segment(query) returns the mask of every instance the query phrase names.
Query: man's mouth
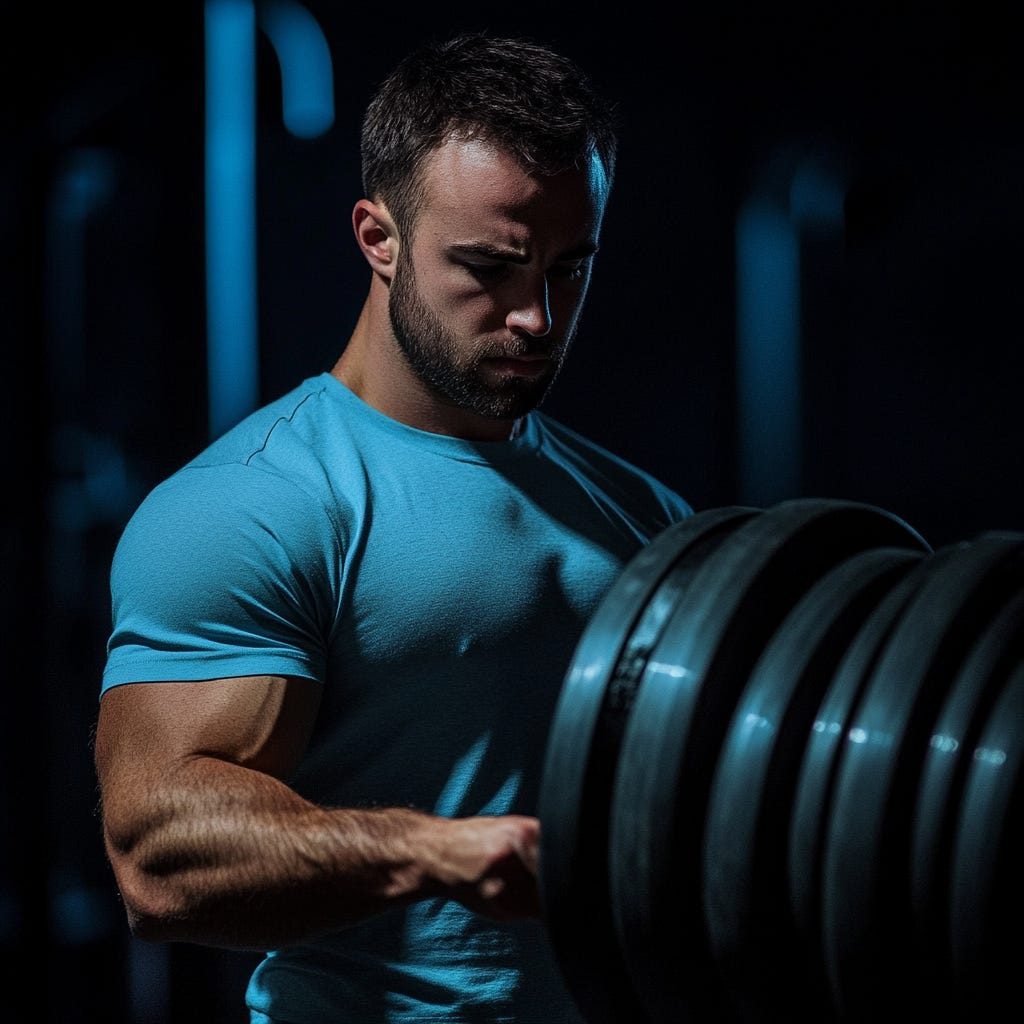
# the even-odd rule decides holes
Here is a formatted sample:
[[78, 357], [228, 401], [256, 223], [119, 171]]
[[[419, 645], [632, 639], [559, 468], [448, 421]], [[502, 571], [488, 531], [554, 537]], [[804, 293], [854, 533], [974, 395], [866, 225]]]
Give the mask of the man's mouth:
[[533, 354], [492, 356], [485, 359], [484, 363], [500, 373], [534, 377], [541, 375], [549, 367], [553, 356], [549, 353], [535, 353]]

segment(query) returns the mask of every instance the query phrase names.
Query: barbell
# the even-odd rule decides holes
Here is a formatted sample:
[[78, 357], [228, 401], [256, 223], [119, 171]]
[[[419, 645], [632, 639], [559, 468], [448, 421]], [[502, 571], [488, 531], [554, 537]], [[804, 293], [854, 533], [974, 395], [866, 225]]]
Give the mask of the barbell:
[[585, 1018], [593, 1024], [677, 1024], [683, 1022], [875, 1021], [910, 1014], [940, 1020], [972, 1020], [1000, 1006], [1011, 993], [1019, 957], [1021, 764], [1024, 748], [1024, 534], [994, 531], [935, 550], [903, 519], [874, 505], [842, 500], [796, 498], [765, 509], [732, 506], [700, 512], [657, 535], [625, 568], [585, 628], [566, 674], [549, 737], [540, 796], [540, 885], [548, 931], [562, 973]]

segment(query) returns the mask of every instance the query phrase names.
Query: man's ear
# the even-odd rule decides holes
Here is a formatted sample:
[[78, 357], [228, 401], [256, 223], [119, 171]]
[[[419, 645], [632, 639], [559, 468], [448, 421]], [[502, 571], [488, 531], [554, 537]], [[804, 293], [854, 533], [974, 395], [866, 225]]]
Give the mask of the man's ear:
[[392, 277], [397, 259], [399, 245], [398, 232], [392, 219], [383, 204], [378, 204], [366, 199], [359, 199], [353, 208], [352, 221], [357, 243], [374, 272], [388, 280]]

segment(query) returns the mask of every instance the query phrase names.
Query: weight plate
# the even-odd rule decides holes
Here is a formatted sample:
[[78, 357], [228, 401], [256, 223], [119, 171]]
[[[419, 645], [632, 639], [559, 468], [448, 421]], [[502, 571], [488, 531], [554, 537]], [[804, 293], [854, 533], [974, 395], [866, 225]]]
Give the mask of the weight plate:
[[813, 974], [826, 978], [825, 960], [821, 948], [821, 893], [822, 855], [827, 818], [832, 796], [840, 747], [871, 668], [900, 613], [929, 575], [939, 567], [948, 555], [947, 551], [940, 551], [925, 558], [897, 583], [870, 614], [843, 655], [811, 727], [798, 773], [788, 838], [788, 892], [793, 920], [801, 939], [801, 945], [815, 961]]
[[649, 657], [626, 728], [613, 792], [610, 843], [612, 907], [619, 941], [633, 984], [654, 1021], [674, 1022], [688, 1017], [722, 1019], [728, 1001], [719, 984], [707, 941], [700, 896], [703, 829], [709, 788], [721, 741], [741, 688], [768, 638], [794, 602], [825, 572], [859, 551], [886, 546], [927, 550], [927, 544], [905, 522], [879, 508], [852, 502], [807, 499], [783, 502], [734, 530], [701, 564]]
[[539, 801], [541, 832], [539, 879], [547, 929], [563, 975], [577, 1002], [592, 1022], [620, 1020], [625, 1007], [637, 1005], [616, 945], [609, 900], [607, 870], [610, 792], [622, 729], [646, 655], [700, 559], [732, 529], [758, 514], [759, 510], [736, 506], [703, 511], [668, 527], [637, 553], [615, 581], [584, 630], [571, 661], [555, 711], [547, 747]]
[[950, 1005], [954, 997], [949, 934], [949, 893], [952, 847], [963, 788], [982, 726], [1011, 669], [1024, 658], [1024, 592], [1016, 594], [987, 627], [961, 666], [936, 722], [925, 758], [914, 815], [910, 864], [911, 898], [920, 978], [937, 1005]]
[[866, 618], [899, 579], [924, 557], [924, 552], [890, 548], [863, 551], [830, 571], [802, 597], [775, 633], [754, 668], [732, 716], [711, 789], [704, 846], [704, 911], [713, 953], [735, 1003], [763, 1019], [791, 1020], [809, 1015], [824, 1022], [829, 998], [823, 976], [811, 972], [790, 912], [786, 878], [786, 845], [798, 770], [814, 717], [843, 653]]
[[881, 1004], [896, 1013], [924, 1011], [930, 995], [921, 986], [913, 956], [907, 956], [914, 940], [909, 891], [910, 830], [921, 767], [936, 718], [956, 670], [981, 632], [1018, 585], [1022, 535], [990, 534], [957, 546], [941, 568], [923, 583], [895, 624], [868, 679], [841, 748], [822, 861], [822, 943], [832, 988], [842, 1016], [851, 1020], [873, 1020]]
[[1004, 1019], [1019, 998], [1019, 975], [1024, 946], [1020, 926], [1024, 902], [1024, 880], [1022, 876], [1024, 797], [1022, 770], [1024, 750], [1024, 665], [1017, 665], [997, 700], [973, 753], [956, 834], [951, 887], [951, 933], [958, 1002], [964, 1020]]

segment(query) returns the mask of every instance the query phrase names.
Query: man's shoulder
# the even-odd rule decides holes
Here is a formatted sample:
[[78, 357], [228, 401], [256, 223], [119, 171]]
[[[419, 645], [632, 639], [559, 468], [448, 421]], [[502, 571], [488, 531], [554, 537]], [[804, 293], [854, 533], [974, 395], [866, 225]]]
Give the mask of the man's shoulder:
[[317, 442], [330, 434], [323, 422], [331, 417], [332, 405], [323, 376], [309, 378], [276, 399], [257, 408], [209, 444], [183, 468], [207, 468], [231, 465], [264, 466], [274, 458], [287, 459], [315, 453]]
[[[311, 512], [328, 511], [329, 516], [345, 506], [344, 473], [339, 473], [338, 452], [346, 449], [336, 441], [342, 417], [324, 395], [325, 385], [317, 378], [311, 378], [283, 396], [259, 408], [151, 488], [135, 512], [135, 522], [212, 521], [226, 523], [257, 519], [263, 522], [307, 519]], [[359, 475], [351, 472], [350, 480], [358, 482]]]

